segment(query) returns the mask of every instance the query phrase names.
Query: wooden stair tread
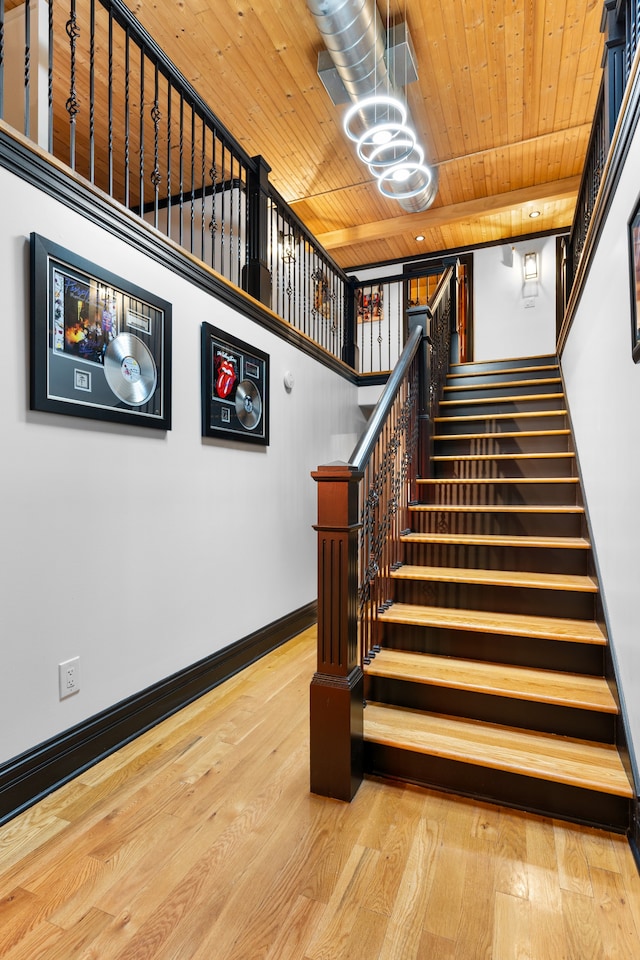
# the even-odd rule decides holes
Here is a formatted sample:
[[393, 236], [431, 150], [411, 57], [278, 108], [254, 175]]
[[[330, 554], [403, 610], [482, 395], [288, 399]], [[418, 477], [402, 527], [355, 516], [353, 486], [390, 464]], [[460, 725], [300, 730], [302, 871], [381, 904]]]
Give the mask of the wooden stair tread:
[[364, 739], [411, 751], [469, 763], [480, 766], [588, 789], [616, 796], [632, 798], [633, 791], [615, 746], [480, 722], [369, 703], [364, 712]]
[[496, 477], [466, 478], [421, 478], [417, 479], [416, 483], [426, 485], [443, 484], [450, 483], [448, 484], [509, 483], [578, 483], [578, 478], [573, 476], [567, 477]]
[[464, 440], [475, 440], [498, 439], [512, 438], [513, 439], [539, 437], [568, 436], [570, 433], [569, 429], [558, 429], [554, 430], [509, 431], [500, 432], [461, 434], [437, 434], [432, 437], [433, 441]]
[[595, 621], [476, 610], [467, 610], [455, 608], [437, 607], [415, 604], [395, 603], [377, 615], [379, 622], [435, 627], [512, 636], [518, 636], [601, 645], [606, 645], [608, 641]]
[[490, 389], [494, 388], [499, 389], [503, 387], [527, 386], [534, 386], [555, 383], [561, 383], [561, 377], [549, 377], [551, 378], [528, 379], [505, 381], [496, 380], [489, 383], [477, 384], [466, 384], [445, 386], [444, 391], [470, 390]]
[[477, 584], [567, 591], [590, 592], [594, 593], [598, 591], [598, 585], [591, 577], [582, 575], [524, 572], [520, 571], [472, 569], [454, 567], [424, 566], [406, 564], [390, 573], [392, 578], [404, 580], [416, 580], [420, 581]]
[[496, 403], [523, 402], [557, 399], [564, 399], [564, 393], [549, 393], [547, 394], [528, 394], [512, 396], [500, 396], [477, 398], [472, 399], [466, 398], [462, 399], [444, 400], [440, 401], [440, 407], [449, 407], [453, 405], [476, 405]]
[[571, 549], [590, 549], [589, 541], [580, 537], [550, 537], [518, 535], [514, 536], [493, 534], [459, 534], [410, 532], [401, 535], [401, 541], [412, 543], [425, 543], [459, 545], [476, 545], [494, 547], [510, 546], [515, 547], [528, 547]]
[[510, 374], [524, 372], [530, 373], [533, 372], [558, 370], [558, 364], [552, 364], [548, 365], [541, 365], [526, 367], [518, 367], [506, 368], [498, 370], [488, 371], [480, 371], [460, 373], [448, 373], [446, 377], [454, 378], [461, 377], [465, 377], [469, 378], [479, 376]]
[[418, 512], [482, 512], [515, 514], [522, 513], [530, 514], [551, 513], [563, 514], [570, 513], [584, 513], [584, 507], [577, 505], [531, 505], [471, 504], [419, 504], [409, 504], [408, 510]]
[[512, 665], [432, 655], [382, 648], [365, 668], [367, 675], [483, 693], [491, 695], [590, 710], [602, 713], [617, 714], [618, 708], [605, 677], [583, 675]]
[[567, 451], [559, 452], [535, 452], [529, 453], [525, 452], [505, 453], [473, 454], [445, 455], [436, 455], [431, 457], [432, 460], [441, 462], [466, 460], [464, 461], [480, 461], [499, 460], [504, 461], [517, 460], [568, 459], [575, 459], [575, 453]]
[[442, 417], [435, 417], [433, 422], [458, 422], [484, 420], [507, 419], [517, 419], [553, 416], [566, 416], [568, 410], [564, 409], [544, 410], [531, 412], [503, 413], [495, 413], [488, 415], [484, 414], [476, 414]]

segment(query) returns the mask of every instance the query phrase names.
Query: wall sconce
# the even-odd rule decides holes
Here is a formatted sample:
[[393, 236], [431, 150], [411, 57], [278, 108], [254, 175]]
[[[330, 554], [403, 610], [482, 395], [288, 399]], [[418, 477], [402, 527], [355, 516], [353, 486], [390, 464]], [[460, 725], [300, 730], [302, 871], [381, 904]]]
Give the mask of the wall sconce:
[[295, 246], [295, 236], [291, 233], [280, 232], [279, 238], [281, 245], [283, 262], [292, 263], [296, 261]]
[[539, 279], [538, 278], [538, 260], [536, 251], [523, 254], [523, 266], [524, 280], [525, 282]]

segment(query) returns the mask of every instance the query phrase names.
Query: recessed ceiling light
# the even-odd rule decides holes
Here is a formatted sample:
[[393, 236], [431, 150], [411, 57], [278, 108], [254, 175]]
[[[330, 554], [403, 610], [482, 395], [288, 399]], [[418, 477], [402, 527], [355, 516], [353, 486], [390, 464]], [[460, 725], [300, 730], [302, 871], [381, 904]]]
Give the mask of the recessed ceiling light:
[[540, 211], [536, 210], [534, 210], [529, 213], [529, 217], [532, 218], [536, 218], [540, 216]]
[[417, 241], [424, 241], [425, 237], [424, 235], [420, 234], [415, 237], [416, 242]]

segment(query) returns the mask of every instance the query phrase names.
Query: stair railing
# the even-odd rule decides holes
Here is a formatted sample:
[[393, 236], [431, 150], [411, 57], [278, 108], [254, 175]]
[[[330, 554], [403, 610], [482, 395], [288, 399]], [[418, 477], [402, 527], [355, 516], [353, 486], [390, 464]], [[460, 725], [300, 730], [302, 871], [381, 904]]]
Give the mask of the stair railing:
[[455, 310], [457, 269], [455, 265], [448, 268], [422, 317], [413, 317], [414, 323], [400, 358], [348, 463], [338, 462], [320, 466], [312, 475], [318, 484], [318, 646], [317, 665], [310, 690], [310, 764], [312, 793], [351, 801], [363, 777], [363, 665], [380, 647], [379, 615], [392, 601], [391, 571], [402, 562], [402, 533], [408, 526], [409, 504], [416, 499], [416, 479], [429, 473], [430, 427], [449, 363], [452, 322]]

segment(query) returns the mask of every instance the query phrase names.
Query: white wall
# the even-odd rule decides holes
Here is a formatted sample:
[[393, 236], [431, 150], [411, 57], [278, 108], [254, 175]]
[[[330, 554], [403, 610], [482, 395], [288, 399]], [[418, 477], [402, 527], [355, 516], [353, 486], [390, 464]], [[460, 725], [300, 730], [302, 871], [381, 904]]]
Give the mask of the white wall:
[[[474, 360], [486, 360], [555, 354], [556, 336], [556, 238], [552, 236], [480, 249], [474, 252], [473, 280], [474, 302]], [[525, 252], [538, 252], [539, 279], [525, 284], [523, 280], [522, 258]]]
[[633, 363], [631, 352], [631, 307], [627, 224], [639, 196], [640, 131], [636, 130], [635, 136], [561, 360], [599, 568], [613, 647], [619, 666], [621, 683], [637, 756], [640, 752], [640, 637], [638, 632], [640, 557], [640, 511], [638, 507], [638, 485], [640, 474], [639, 412], [640, 408], [640, 366]]
[[[0, 408], [2, 412], [2, 466], [0, 474], [0, 617], [3, 659], [0, 674], [0, 763], [316, 599], [315, 483], [309, 475], [320, 463], [348, 457], [363, 425], [354, 386], [305, 355], [8, 172], [0, 168], [2, 295], [3, 334], [0, 355]], [[28, 237], [32, 230], [173, 303], [173, 428], [169, 433], [28, 411]], [[200, 328], [206, 320], [269, 353], [271, 362], [271, 443], [266, 449], [235, 442], [203, 441], [200, 435]], [[60, 702], [58, 695], [57, 664], [75, 655], [81, 658], [81, 692]], [[297, 381], [290, 396], [283, 388], [284, 371], [291, 370]]]

